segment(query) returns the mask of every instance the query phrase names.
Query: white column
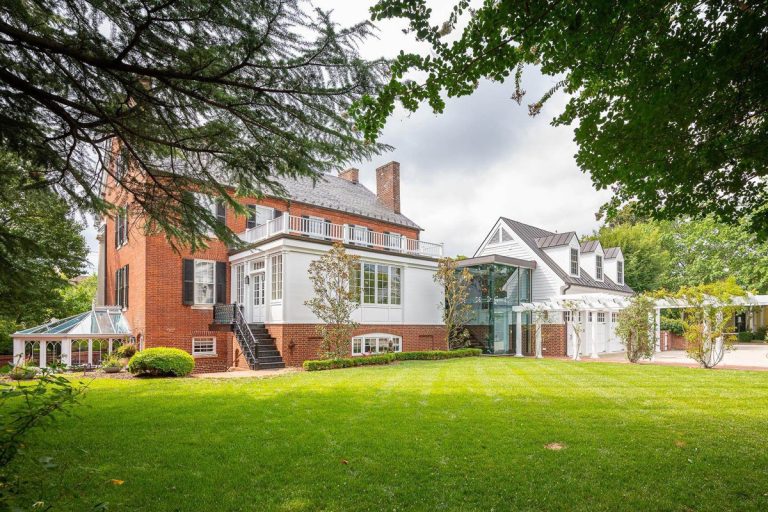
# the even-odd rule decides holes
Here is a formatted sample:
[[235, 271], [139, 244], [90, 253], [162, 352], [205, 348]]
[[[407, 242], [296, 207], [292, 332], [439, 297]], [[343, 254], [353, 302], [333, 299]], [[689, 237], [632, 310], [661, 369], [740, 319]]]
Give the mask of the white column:
[[515, 357], [523, 357], [522, 350], [522, 314], [520, 311], [516, 312], [515, 341], [515, 351], [516, 349]]
[[595, 359], [599, 358], [596, 348], [596, 337], [597, 311], [591, 311], [592, 316], [590, 332], [590, 344], [591, 342], [590, 351], [590, 358]]
[[71, 353], [72, 339], [64, 339], [61, 343], [61, 361], [64, 365], [69, 366], [71, 365]]
[[661, 319], [661, 308], [655, 308], [655, 330], [654, 334], [655, 340], [655, 352], [661, 352], [661, 325], [660, 327]]
[[92, 339], [88, 339], [88, 365], [91, 366], [93, 365], [93, 356]]
[[39, 344], [40, 348], [40, 352], [39, 355], [40, 359], [39, 368], [43, 368], [47, 367], [47, 359], [46, 355], [47, 343], [44, 341], [40, 341]]
[[540, 320], [537, 320], [536, 325], [536, 352], [535, 356], [538, 360], [543, 357], [542, 352], [542, 324]]
[[611, 311], [607, 311], [606, 313], [606, 351], [610, 351], [612, 347], [613, 333], [613, 328], [612, 317], [613, 313]]
[[25, 340], [13, 339], [13, 359], [12, 364], [15, 366], [20, 364], [24, 362], [24, 358]]

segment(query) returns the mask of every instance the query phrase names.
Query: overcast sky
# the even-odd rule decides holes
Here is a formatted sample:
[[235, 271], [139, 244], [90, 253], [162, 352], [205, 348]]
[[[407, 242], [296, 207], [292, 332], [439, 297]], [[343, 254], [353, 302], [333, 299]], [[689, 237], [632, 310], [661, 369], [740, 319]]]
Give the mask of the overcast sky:
[[[571, 127], [551, 127], [551, 118], [562, 109], [566, 99], [563, 95], [553, 97], [538, 117], [528, 117], [526, 105], [554, 84], [555, 80], [531, 70], [524, 77], [523, 87], [528, 93], [519, 107], [511, 98], [513, 84], [482, 83], [472, 96], [448, 101], [444, 114], [434, 115], [428, 107], [411, 114], [398, 109], [387, 123], [381, 141], [395, 147], [393, 151], [359, 165], [361, 181], [375, 192], [375, 167], [394, 159], [401, 164], [401, 211], [423, 228], [422, 240], [444, 242], [447, 255], [472, 255], [498, 216], [504, 216], [550, 230], [588, 233], [598, 227], [594, 212], [611, 196], [608, 191], [594, 191], [589, 177], [578, 169], [573, 156], [576, 151]], [[411, 37], [403, 34], [404, 22], [379, 23], [379, 40], [369, 40], [362, 50], [364, 57], [395, 56], [400, 49], [418, 50]], [[368, 18], [368, 7], [374, 2], [359, 0], [317, 0], [316, 5], [333, 11], [333, 18], [343, 26]], [[94, 272], [97, 258], [95, 232], [92, 226], [86, 230]], [[436, 23], [443, 20], [452, 2], [434, 1]]]

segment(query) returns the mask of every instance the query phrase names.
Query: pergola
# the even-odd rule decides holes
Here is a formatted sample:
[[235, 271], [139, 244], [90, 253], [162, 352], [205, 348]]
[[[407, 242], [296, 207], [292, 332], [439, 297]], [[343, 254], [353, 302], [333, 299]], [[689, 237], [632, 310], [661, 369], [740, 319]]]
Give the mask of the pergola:
[[[626, 297], [607, 294], [576, 294], [555, 296], [547, 300], [523, 303], [513, 308], [517, 316], [516, 356], [522, 357], [521, 342], [521, 314], [526, 313], [533, 313], [533, 322], [536, 326], [536, 358], [542, 357], [541, 350], [541, 324], [549, 322], [550, 313], [588, 313], [578, 315], [584, 332], [587, 336], [587, 340], [591, 358], [598, 358], [596, 343], [596, 321], [588, 322], [592, 325], [588, 333], [587, 324], [588, 314], [606, 313], [607, 322], [610, 328], [613, 321], [612, 313], [621, 311], [629, 305], [631, 297]], [[657, 300], [655, 304], [655, 326], [656, 352], [661, 352], [661, 310], [666, 309], [677, 309], [690, 307], [689, 303], [681, 299], [668, 298]], [[749, 294], [743, 297], [737, 296], [730, 299], [729, 305], [748, 306], [768, 306], [768, 295], [755, 295]], [[708, 304], [706, 298], [702, 304]], [[574, 352], [574, 359], [579, 355]]]
[[46, 367], [53, 363], [61, 363], [67, 366], [94, 366], [100, 364], [103, 356], [114, 351], [130, 337], [131, 331], [120, 307], [98, 306], [89, 311], [70, 317], [16, 332], [12, 335], [14, 348], [14, 365], [28, 360], [33, 366]]

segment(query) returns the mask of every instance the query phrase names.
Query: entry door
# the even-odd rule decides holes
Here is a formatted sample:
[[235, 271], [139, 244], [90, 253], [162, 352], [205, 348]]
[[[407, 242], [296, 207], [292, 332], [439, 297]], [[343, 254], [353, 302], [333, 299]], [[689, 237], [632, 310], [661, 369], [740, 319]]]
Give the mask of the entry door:
[[249, 292], [251, 308], [251, 322], [264, 322], [265, 318], [265, 277], [264, 272], [258, 272], [251, 275]]
[[506, 310], [496, 310], [494, 313], [494, 335], [492, 351], [496, 354], [509, 353], [509, 328], [508, 315]]

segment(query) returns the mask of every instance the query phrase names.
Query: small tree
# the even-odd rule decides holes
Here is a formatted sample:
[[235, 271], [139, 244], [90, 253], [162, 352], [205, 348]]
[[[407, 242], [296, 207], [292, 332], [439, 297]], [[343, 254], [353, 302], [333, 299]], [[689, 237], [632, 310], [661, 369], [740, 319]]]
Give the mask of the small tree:
[[574, 349], [573, 360], [580, 360], [580, 354], [583, 340], [584, 326], [582, 322], [576, 319], [580, 319], [582, 313], [575, 301], [568, 300], [563, 304], [569, 314], [566, 323], [566, 335], [569, 324], [573, 336], [574, 342], [573, 351]]
[[745, 290], [735, 283], [735, 279], [730, 278], [723, 281], [692, 287], [683, 287], [672, 297], [683, 301], [686, 305], [682, 314], [683, 334], [687, 342], [687, 355], [705, 368], [713, 368], [722, 361], [726, 352], [732, 349], [736, 336], [729, 326], [734, 315], [744, 310], [745, 306], [735, 303], [734, 298], [746, 296]]
[[445, 301], [437, 306], [443, 309], [443, 322], [446, 326], [448, 346], [453, 349], [467, 346], [469, 341], [469, 333], [466, 327], [472, 316], [472, 306], [467, 302], [469, 297], [469, 286], [473, 277], [467, 268], [459, 270], [457, 266], [457, 259], [443, 258], [438, 261], [438, 268], [433, 278], [435, 282], [443, 287], [445, 295]]
[[317, 327], [317, 332], [322, 338], [321, 352], [323, 357], [336, 358], [343, 357], [349, 354], [352, 334], [357, 325], [351, 318], [351, 313], [359, 307], [360, 294], [359, 257], [347, 253], [341, 243], [335, 243], [330, 251], [311, 263], [309, 267], [309, 278], [313, 285], [314, 297], [304, 303], [323, 323]]
[[626, 354], [629, 361], [635, 363], [644, 358], [649, 359], [653, 356], [656, 344], [655, 335], [656, 328], [655, 301], [652, 297], [644, 294], [630, 298], [630, 305], [619, 313], [616, 329], [616, 333], [622, 341], [626, 349]]

